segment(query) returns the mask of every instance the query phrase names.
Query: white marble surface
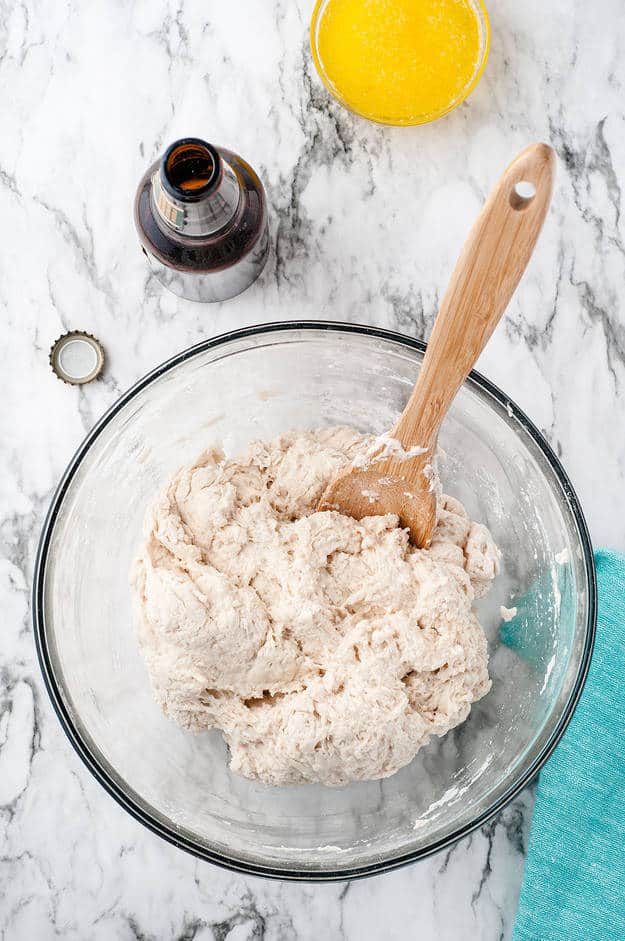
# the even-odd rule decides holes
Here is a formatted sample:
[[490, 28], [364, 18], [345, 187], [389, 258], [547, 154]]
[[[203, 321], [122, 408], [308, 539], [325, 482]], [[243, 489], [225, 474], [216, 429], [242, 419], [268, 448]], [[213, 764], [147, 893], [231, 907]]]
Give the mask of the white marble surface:
[[[583, 501], [595, 543], [625, 548], [625, 222], [620, 206], [625, 173], [625, 23], [621, 0], [523, 0], [491, 0], [493, 48], [483, 80], [469, 101], [450, 117], [426, 128], [387, 130], [353, 118], [329, 100], [311, 68], [306, 39], [312, 0], [245, 0], [244, 4], [194, 0], [79, 3], [19, 0], [0, 6], [0, 86], [3, 90], [0, 138], [0, 333], [4, 355], [1, 375], [0, 444], [1, 601], [0, 658], [0, 936], [4, 939], [329, 939], [493, 939], [509, 937], [520, 885], [532, 801], [527, 792], [492, 823], [447, 854], [385, 876], [348, 885], [310, 887], [240, 877], [195, 861], [145, 831], [108, 798], [75, 757], [50, 709], [35, 662], [28, 595], [38, 531], [51, 493], [77, 443], [106, 407], [147, 369], [200, 338], [252, 322], [299, 317], [365, 321], [425, 336], [461, 241], [493, 180], [519, 148], [537, 138], [553, 142], [561, 158], [554, 205], [532, 267], [479, 367], [531, 415], [557, 448]], [[143, 169], [175, 136], [197, 134], [239, 151], [259, 168], [269, 193], [274, 251], [261, 281], [241, 298], [217, 308], [191, 305], [166, 294], [148, 275], [132, 227], [131, 198]], [[51, 375], [46, 354], [54, 338], [69, 328], [87, 329], [102, 339], [108, 354], [106, 377], [81, 391], [64, 386]]]

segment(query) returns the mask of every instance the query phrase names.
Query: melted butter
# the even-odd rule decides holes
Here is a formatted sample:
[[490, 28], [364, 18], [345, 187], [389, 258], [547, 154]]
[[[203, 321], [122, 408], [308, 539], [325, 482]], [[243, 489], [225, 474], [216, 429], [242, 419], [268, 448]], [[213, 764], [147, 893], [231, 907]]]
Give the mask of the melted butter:
[[351, 109], [362, 115], [381, 122], [393, 124], [422, 123], [444, 114], [465, 98], [479, 78], [488, 53], [488, 20], [483, 6], [481, 20], [475, 3], [470, 0], [327, 0], [319, 4], [313, 26], [313, 44], [321, 73], [333, 92]]

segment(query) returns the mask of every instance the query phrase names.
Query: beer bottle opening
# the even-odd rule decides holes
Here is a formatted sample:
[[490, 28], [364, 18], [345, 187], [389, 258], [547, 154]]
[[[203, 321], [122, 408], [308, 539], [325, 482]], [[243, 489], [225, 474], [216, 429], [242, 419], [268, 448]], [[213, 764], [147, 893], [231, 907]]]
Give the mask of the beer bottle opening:
[[189, 138], [174, 143], [164, 154], [162, 167], [163, 171], [162, 176], [164, 185], [175, 196], [185, 199], [204, 196], [219, 183], [221, 172], [221, 160], [218, 152], [209, 144], [198, 139]]

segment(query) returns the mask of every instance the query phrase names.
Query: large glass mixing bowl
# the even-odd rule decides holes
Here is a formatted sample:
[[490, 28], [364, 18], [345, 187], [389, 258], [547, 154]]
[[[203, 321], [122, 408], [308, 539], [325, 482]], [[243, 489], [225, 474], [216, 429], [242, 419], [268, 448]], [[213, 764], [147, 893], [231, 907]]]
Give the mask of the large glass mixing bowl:
[[[511, 401], [476, 373], [461, 390], [442, 430], [444, 490], [460, 498], [474, 518], [488, 524], [503, 553], [502, 571], [491, 592], [477, 607], [489, 639], [493, 687], [462, 726], [425, 747], [411, 764], [389, 779], [337, 788], [314, 786], [271, 788], [231, 774], [221, 733], [190, 734], [166, 719], [155, 704], [135, 636], [128, 573], [139, 543], [146, 506], [174, 470], [216, 441], [232, 456], [252, 439], [268, 438], [286, 429], [348, 424], [375, 434], [389, 429], [399, 414], [418, 374], [424, 348], [421, 342], [382, 330], [329, 323], [292, 323], [249, 328], [207, 341], [177, 356], [142, 379], [111, 408], [81, 445], [56, 492], [41, 538], [34, 585], [34, 622], [40, 662], [50, 696], [66, 733], [89, 768], [119, 803], [155, 832], [200, 857], [237, 869], [281, 878], [342, 879], [388, 869], [438, 850], [486, 821], [530, 781], [557, 743], [575, 707], [588, 667], [594, 634], [596, 591], [591, 547], [580, 506], [557, 458], [538, 431]], [[518, 607], [516, 617], [501, 634], [501, 604]]]

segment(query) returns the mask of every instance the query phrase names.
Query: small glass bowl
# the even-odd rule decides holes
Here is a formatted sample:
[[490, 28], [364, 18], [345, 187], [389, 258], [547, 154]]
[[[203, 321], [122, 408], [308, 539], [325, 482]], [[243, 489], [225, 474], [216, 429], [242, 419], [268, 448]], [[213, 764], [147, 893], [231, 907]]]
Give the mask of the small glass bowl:
[[324, 14], [328, 6], [334, 0], [317, 0], [312, 16], [310, 31], [310, 41], [312, 56], [319, 75], [329, 93], [350, 112], [379, 124], [393, 126], [415, 126], [432, 122], [454, 110], [469, 96], [479, 81], [486, 65], [490, 49], [490, 23], [488, 13], [483, 0], [469, 0], [479, 20], [480, 38], [480, 51], [477, 59], [475, 71], [460, 94], [443, 109], [427, 113], [416, 114], [397, 120], [380, 115], [359, 110], [350, 103], [335, 84], [325, 68], [319, 48], [319, 29]]

